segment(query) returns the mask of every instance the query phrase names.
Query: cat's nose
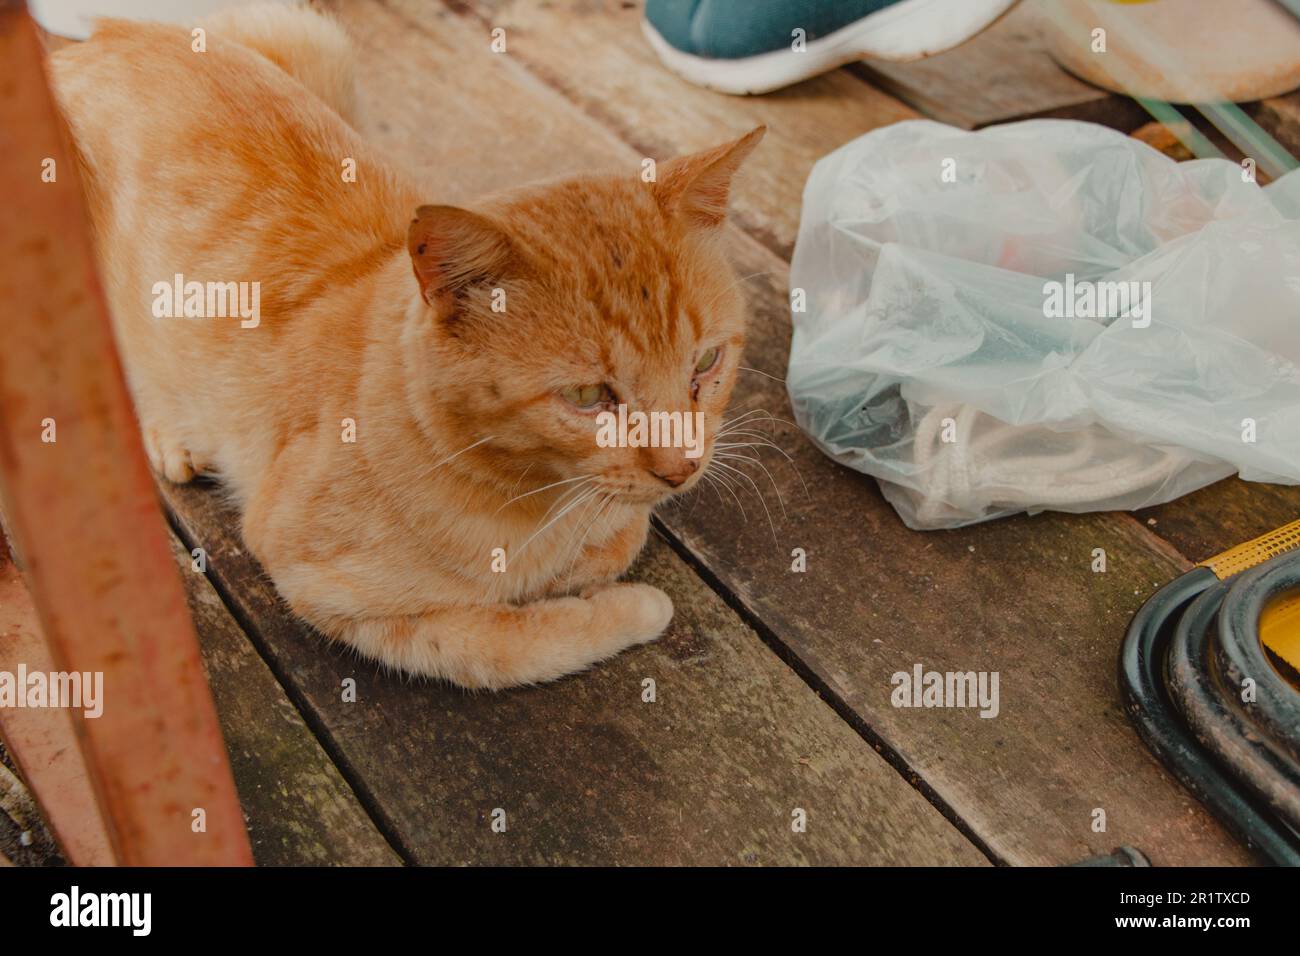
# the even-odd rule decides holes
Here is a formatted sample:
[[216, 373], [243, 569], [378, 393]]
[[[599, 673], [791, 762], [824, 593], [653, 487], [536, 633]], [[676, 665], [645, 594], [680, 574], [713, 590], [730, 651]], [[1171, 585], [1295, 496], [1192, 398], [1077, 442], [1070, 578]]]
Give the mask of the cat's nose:
[[651, 473], [672, 487], [678, 487], [690, 478], [698, 468], [698, 460], [684, 457], [674, 463], [675, 467], [671, 471], [661, 472], [656, 470]]

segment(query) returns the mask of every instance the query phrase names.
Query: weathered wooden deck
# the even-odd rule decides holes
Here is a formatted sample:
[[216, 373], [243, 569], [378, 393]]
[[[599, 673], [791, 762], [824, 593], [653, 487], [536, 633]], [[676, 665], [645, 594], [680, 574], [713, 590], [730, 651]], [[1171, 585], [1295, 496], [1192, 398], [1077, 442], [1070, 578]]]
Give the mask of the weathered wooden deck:
[[[1251, 858], [1148, 754], [1122, 714], [1113, 674], [1126, 622], [1151, 591], [1197, 560], [1300, 516], [1300, 490], [1227, 481], [1148, 513], [1013, 518], [954, 532], [908, 532], [869, 479], [830, 463], [789, 425], [777, 429], [810, 493], [779, 459], [769, 464], [789, 513], [774, 524], [709, 499], [661, 514], [657, 535], [633, 573], [672, 594], [679, 612], [666, 637], [582, 675], [540, 688], [488, 696], [386, 675], [295, 623], [237, 538], [235, 518], [209, 486], [163, 487], [256, 855], [261, 863], [709, 863], [1062, 864], [1133, 845], [1159, 864], [1240, 864]], [[738, 100], [687, 85], [661, 68], [639, 33], [640, 3], [516, 0], [337, 0], [329, 3], [362, 50], [364, 132], [398, 161], [429, 177], [432, 200], [453, 202], [517, 182], [698, 149], [766, 122], [771, 132], [738, 182], [730, 240], [753, 315], [746, 365], [772, 375], [743, 374], [734, 404], [791, 418], [782, 382], [790, 332], [786, 286], [804, 182], [814, 160], [867, 130], [922, 114], [970, 127], [1035, 115], [1078, 116], [1131, 130], [1143, 121], [1131, 103], [1087, 87], [1055, 69], [1017, 13], [954, 54], [913, 66], [844, 69], [778, 94]], [[889, 675], [918, 663], [935, 670], [1000, 671], [1001, 715], [989, 721], [969, 710], [893, 708]], [[1256, 109], [1295, 131], [1296, 104], [1279, 100]], [[189, 548], [208, 551], [208, 576], [190, 574]], [[489, 51], [491, 28], [506, 28], [507, 53]], [[807, 573], [790, 572], [792, 548], [807, 550]], [[1090, 570], [1095, 547], [1107, 550], [1107, 573]], [[344, 679], [356, 678], [357, 702], [343, 702]], [[795, 809], [807, 811], [806, 833], [791, 830]], [[1094, 808], [1105, 809], [1107, 832], [1093, 832]], [[491, 828], [495, 808], [506, 811], [506, 833]], [[655, 681], [656, 702], [641, 700], [646, 678]]]

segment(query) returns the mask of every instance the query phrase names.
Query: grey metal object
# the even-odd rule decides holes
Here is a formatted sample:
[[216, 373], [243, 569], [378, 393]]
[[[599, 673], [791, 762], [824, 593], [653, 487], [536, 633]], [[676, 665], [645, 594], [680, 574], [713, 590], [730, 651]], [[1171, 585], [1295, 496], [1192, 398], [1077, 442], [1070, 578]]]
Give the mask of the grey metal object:
[[1119, 846], [1109, 854], [1087, 858], [1069, 865], [1073, 867], [1151, 867], [1151, 863], [1142, 852], [1134, 848], [1126, 846]]

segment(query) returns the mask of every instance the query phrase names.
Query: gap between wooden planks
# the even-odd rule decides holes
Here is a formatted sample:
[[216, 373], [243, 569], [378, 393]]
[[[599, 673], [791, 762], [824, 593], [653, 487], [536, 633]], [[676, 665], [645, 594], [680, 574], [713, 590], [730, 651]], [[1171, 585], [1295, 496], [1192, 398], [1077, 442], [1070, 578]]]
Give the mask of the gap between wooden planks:
[[188, 605], [200, 639], [205, 672], [216, 706], [257, 865], [271, 865], [389, 866], [402, 862], [342, 774], [210, 583], [194, 555], [173, 533], [168, 536], [185, 587]]
[[[794, 505], [774, 547], [761, 520], [746, 525], [701, 507], [685, 518], [665, 512], [663, 522], [739, 608], [810, 675], [842, 713], [851, 715], [931, 786], [939, 798], [1007, 862], [1064, 863], [1123, 842], [1139, 846], [1158, 862], [1243, 862], [1249, 857], [1163, 770], [1138, 742], [1117, 704], [1113, 661], [1127, 621], [1141, 601], [1187, 562], [1127, 515], [1047, 516], [1007, 520], [958, 532], [926, 535], [905, 531], [869, 480], [834, 466], [783, 425], [777, 432], [792, 447], [814, 499]], [[737, 241], [738, 272], [757, 277], [748, 287], [755, 314], [747, 365], [779, 376], [785, 364], [790, 326], [785, 307], [785, 265], [770, 254], [790, 248], [810, 161], [873, 126], [901, 118], [896, 104], [875, 122], [871, 110], [881, 95], [863, 85], [856, 94], [833, 74], [774, 97], [733, 99], [688, 86], [662, 70], [637, 33], [636, 13], [600, 4], [546, 8], [522, 3], [457, 4], [484, 39], [490, 26], [505, 27], [510, 51], [501, 57], [560, 92], [587, 116], [657, 156], [703, 146], [766, 121], [771, 133], [742, 176], [734, 202], [758, 224], [739, 220], [760, 243]], [[912, 665], [1000, 670], [1016, 699], [999, 721], [972, 721], [951, 713], [898, 711], [888, 705], [889, 675]], [[783, 388], [756, 375], [738, 388], [738, 405], [788, 414]], [[387, 5], [428, 36], [447, 26], [425, 4], [392, 0]], [[789, 574], [789, 548], [805, 545], [823, 574]], [[826, 97], [839, 97], [841, 122], [802, 123], [799, 116], [814, 103], [826, 117]], [[1107, 575], [1090, 573], [1090, 551], [1102, 545], [1111, 557]], [[773, 467], [787, 500], [797, 500], [798, 482]], [[1108, 833], [1092, 833], [1091, 813], [1108, 808]], [[527, 130], [515, 128], [510, 138], [526, 142]], [[516, 171], [498, 167], [503, 186]], [[512, 83], [527, 88], [529, 78], [515, 74]]]
[[[204, 671], [212, 691], [256, 861], [263, 865], [389, 865], [400, 862], [254, 650], [202, 573], [194, 571], [192, 555], [169, 533], [170, 547], [179, 567], [204, 658]], [[22, 771], [70, 864], [82, 866], [113, 865], [112, 851], [76, 742], [70, 713], [59, 709], [0, 709], [0, 729], [7, 740], [21, 741]], [[23, 581], [0, 541], [0, 669], [13, 671], [20, 661], [32, 672], [54, 669], [40, 635], [40, 626]]]
[[[496, 694], [472, 694], [447, 685], [396, 675], [314, 634], [288, 614], [267, 577], [237, 541], [238, 516], [208, 487], [164, 486], [163, 493], [189, 543], [207, 547], [209, 573], [391, 839], [409, 861], [425, 864], [823, 864], [981, 865], [987, 861], [771, 654], [699, 579], [661, 543], [653, 540], [632, 576], [664, 588], [679, 602], [679, 613], [664, 638], [557, 683]], [[804, 809], [810, 821], [807, 833], [791, 832], [791, 812]], [[506, 832], [492, 832], [492, 814], [505, 812]], [[355, 682], [355, 701], [340, 693], [348, 680]], [[656, 700], [644, 700], [649, 679]]]

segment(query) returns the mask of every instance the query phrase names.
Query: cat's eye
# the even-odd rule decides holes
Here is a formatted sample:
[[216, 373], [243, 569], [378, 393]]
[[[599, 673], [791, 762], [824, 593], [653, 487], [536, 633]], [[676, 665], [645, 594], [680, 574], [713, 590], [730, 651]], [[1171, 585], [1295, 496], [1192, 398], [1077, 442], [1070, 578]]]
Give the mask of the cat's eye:
[[561, 396], [577, 408], [585, 410], [593, 408], [599, 405], [613, 403], [613, 394], [606, 384], [591, 384], [593, 385], [571, 386], [561, 391]]
[[696, 363], [694, 371], [696, 375], [704, 374], [714, 367], [718, 359], [720, 352], [719, 347], [711, 347], [701, 354]]

